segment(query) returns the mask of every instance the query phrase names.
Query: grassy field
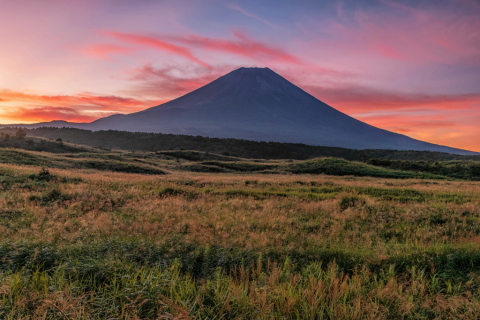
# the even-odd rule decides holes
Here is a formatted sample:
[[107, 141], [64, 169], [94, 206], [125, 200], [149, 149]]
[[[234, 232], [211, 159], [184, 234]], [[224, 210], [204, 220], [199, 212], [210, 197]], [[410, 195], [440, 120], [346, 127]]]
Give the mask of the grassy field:
[[256, 161], [202, 153], [118, 153], [84, 152], [58, 155], [0, 148], [0, 319], [480, 319], [480, 183], [424, 173], [396, 170], [336, 159], [323, 159], [303, 161]]

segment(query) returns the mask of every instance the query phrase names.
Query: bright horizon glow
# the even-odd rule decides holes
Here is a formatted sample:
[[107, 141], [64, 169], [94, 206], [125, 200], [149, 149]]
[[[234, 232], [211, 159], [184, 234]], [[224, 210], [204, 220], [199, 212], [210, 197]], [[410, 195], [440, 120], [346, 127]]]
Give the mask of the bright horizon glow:
[[171, 100], [200, 87], [239, 67], [268, 67], [317, 98], [340, 111], [374, 126], [433, 143], [480, 152], [480, 9], [480, 0], [461, 0], [415, 1], [411, 0], [307, 1], [187, 1], [181, 2], [106, 0], [62, 1], [0, 0], [0, 111], [0, 124], [16, 124], [63, 120], [73, 122], [89, 122], [111, 114], [136, 112]]

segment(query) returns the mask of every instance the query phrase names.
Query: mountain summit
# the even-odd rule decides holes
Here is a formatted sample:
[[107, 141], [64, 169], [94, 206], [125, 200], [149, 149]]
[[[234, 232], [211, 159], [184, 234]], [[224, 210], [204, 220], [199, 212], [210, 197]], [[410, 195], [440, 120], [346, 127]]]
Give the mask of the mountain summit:
[[[239, 68], [194, 91], [169, 102], [138, 112], [125, 115], [116, 115], [100, 119], [88, 124], [61, 124], [61, 125], [93, 130], [114, 130], [195, 135], [222, 138], [232, 138], [264, 141], [287, 142], [358, 149], [384, 149], [437, 151], [460, 154], [477, 154], [469, 151], [442, 146], [413, 139], [403, 135], [377, 128], [355, 119], [331, 107], [309, 94], [268, 68]], [[35, 126], [49, 125], [44, 123]]]

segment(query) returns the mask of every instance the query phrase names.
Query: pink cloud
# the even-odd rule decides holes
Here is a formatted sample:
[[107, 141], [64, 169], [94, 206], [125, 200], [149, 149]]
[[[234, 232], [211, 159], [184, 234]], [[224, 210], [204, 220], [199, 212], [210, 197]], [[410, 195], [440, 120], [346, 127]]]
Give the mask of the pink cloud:
[[132, 81], [137, 82], [136, 87], [131, 90], [136, 94], [175, 98], [199, 88], [205, 85], [232, 70], [234, 68], [228, 67], [207, 68], [201, 67], [195, 68], [186, 73], [182, 72], [182, 68], [171, 66], [167, 66], [156, 68], [149, 63], [130, 71]]
[[377, 52], [387, 57], [400, 60], [404, 60], [407, 58], [401, 53], [395, 49], [391, 46], [383, 43], [373, 44], [373, 49]]
[[[128, 94], [133, 95], [143, 95], [156, 97], [165, 99], [166, 98], [172, 99], [197, 89], [222, 76], [239, 67], [237, 66], [227, 65], [223, 65], [213, 68], [197, 67], [185, 69], [184, 67], [170, 66], [155, 67], [150, 62], [140, 67], [129, 71], [129, 79], [133, 81], [134, 87], [130, 90]], [[302, 66], [301, 70], [309, 68], [309, 72], [320, 73], [316, 77], [332, 77], [340, 78], [351, 77], [352, 75], [334, 70], [326, 69], [315, 67]], [[301, 79], [308, 77], [301, 72], [296, 75], [302, 74]], [[301, 71], [296, 66], [295, 71]], [[283, 75], [289, 72], [279, 72]]]
[[210, 67], [210, 65], [194, 57], [188, 48], [183, 47], [175, 45], [154, 37], [132, 34], [116, 32], [112, 32], [104, 31], [103, 34], [116, 38], [125, 42], [152, 47], [159, 50], [168, 52], [173, 53], [188, 59], [189, 60], [203, 66]]
[[[446, 10], [444, 6], [432, 7], [423, 7], [419, 4], [413, 7], [390, 0], [381, 1], [393, 10], [378, 11], [366, 11], [358, 9], [352, 13], [352, 18], [341, 23], [336, 20], [313, 22], [316, 27], [331, 35], [331, 40], [319, 41], [320, 45], [327, 50], [334, 50], [328, 47], [344, 50], [355, 50], [356, 55], [371, 58], [377, 56], [419, 64], [452, 63], [461, 63], [480, 66], [480, 28], [479, 9], [472, 6], [469, 14], [464, 14], [459, 17], [458, 13], [451, 10]], [[316, 44], [311, 49], [315, 50]]]
[[99, 58], [104, 59], [111, 55], [116, 54], [127, 54], [133, 51], [133, 49], [123, 47], [115, 45], [109, 44], [98, 44], [96, 45], [92, 45], [88, 46], [83, 49], [83, 52], [89, 55], [95, 56]]
[[280, 48], [268, 45], [253, 39], [243, 32], [235, 31], [233, 34], [237, 40], [231, 40], [206, 37], [196, 35], [174, 36], [168, 36], [167, 38], [179, 43], [209, 51], [216, 51], [229, 53], [259, 60], [273, 60], [293, 64], [300, 65], [304, 64], [301, 59], [292, 55]]
[[[195, 48], [208, 51], [212, 51], [223, 52], [246, 57], [262, 61], [274, 61], [298, 65], [306, 64], [299, 58], [278, 47], [272, 46], [256, 40], [252, 38], [243, 32], [236, 31], [232, 33], [236, 39], [232, 40], [217, 38], [205, 37], [192, 34], [178, 36], [168, 35], [156, 37], [115, 32], [101, 32], [104, 34], [126, 42], [148, 46], [180, 55], [202, 66], [210, 67], [210, 65], [194, 57], [189, 48]], [[173, 44], [172, 42], [187, 46], [185, 47]]]

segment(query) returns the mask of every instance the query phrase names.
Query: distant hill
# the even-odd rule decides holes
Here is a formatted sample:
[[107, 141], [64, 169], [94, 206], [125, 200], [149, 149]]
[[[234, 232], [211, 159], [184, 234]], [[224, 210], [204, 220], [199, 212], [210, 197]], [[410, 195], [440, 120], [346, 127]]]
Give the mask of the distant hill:
[[62, 127], [70, 127], [93, 130], [118, 130], [134, 132], [144, 132], [178, 134], [220, 138], [229, 138], [277, 142], [300, 143], [311, 145], [359, 149], [381, 149], [431, 151], [468, 155], [477, 154], [466, 150], [457, 149], [416, 140], [406, 136], [377, 128], [355, 119], [333, 108], [307, 93], [268, 68], [239, 68], [196, 90], [164, 104], [131, 114], [106, 117], [87, 124], [69, 123], [61, 121], [23, 126], [27, 128], [34, 128], [43, 126]]
[[[106, 149], [116, 149], [134, 151], [147, 151], [152, 152], [174, 150], [194, 150], [254, 159], [293, 159], [302, 160], [323, 157], [335, 157], [358, 161], [365, 161], [372, 159], [441, 161], [450, 160], [480, 160], [480, 155], [472, 156], [465, 156], [448, 153], [421, 151], [406, 151], [373, 149], [361, 150], [331, 147], [313, 146], [302, 144], [249, 141], [251, 140], [231, 139], [207, 138], [199, 136], [164, 134], [118, 131], [94, 131], [70, 128], [43, 128], [26, 130], [28, 136], [40, 137], [55, 140], [60, 139], [65, 142]], [[4, 132], [14, 133], [16, 129], [0, 129], [0, 135]]]
[[[48, 171], [48, 168], [82, 169], [159, 175], [179, 171], [210, 173], [231, 173], [248, 174], [252, 173], [271, 174], [314, 174], [364, 176], [389, 178], [446, 179], [480, 180], [480, 160], [480, 156], [465, 156], [443, 153], [414, 151], [374, 150], [359, 150], [325, 147], [319, 147], [297, 144], [257, 142], [245, 140], [221, 139], [176, 135], [153, 134], [110, 131], [91, 131], [67, 128], [62, 129], [54, 128], [34, 129], [27, 133], [42, 134], [47, 137], [36, 137], [28, 136], [26, 131], [13, 128], [0, 129], [0, 163], [44, 167], [40, 172]], [[181, 145], [194, 150], [175, 150], [171, 147], [149, 151], [151, 147], [167, 146], [174, 144]], [[220, 150], [236, 150], [242, 153], [240, 157], [225, 151], [219, 154]], [[53, 178], [42, 174], [34, 179]], [[95, 147], [95, 143], [107, 142], [108, 147], [104, 144]], [[252, 155], [263, 155], [256, 160]], [[197, 151], [203, 147], [207, 147], [206, 151]], [[302, 156], [294, 159], [295, 154]], [[90, 144], [92, 147], [78, 143]], [[312, 158], [304, 158], [308, 154]]]

